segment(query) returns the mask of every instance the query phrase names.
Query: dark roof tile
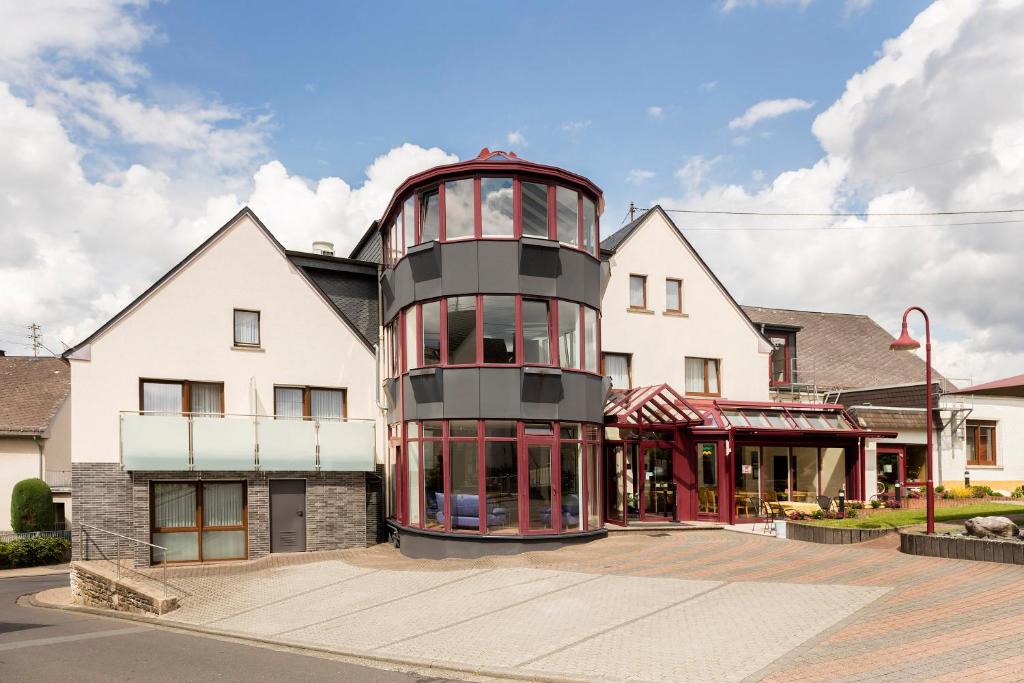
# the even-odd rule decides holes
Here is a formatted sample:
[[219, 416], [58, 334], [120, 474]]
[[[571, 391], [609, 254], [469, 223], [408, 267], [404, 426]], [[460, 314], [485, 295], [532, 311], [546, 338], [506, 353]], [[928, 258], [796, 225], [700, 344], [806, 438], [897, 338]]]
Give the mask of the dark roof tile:
[[0, 358], [0, 433], [24, 433], [28, 435], [36, 435], [44, 433], [70, 391], [70, 370], [67, 362], [59, 358], [8, 357], [4, 356]]

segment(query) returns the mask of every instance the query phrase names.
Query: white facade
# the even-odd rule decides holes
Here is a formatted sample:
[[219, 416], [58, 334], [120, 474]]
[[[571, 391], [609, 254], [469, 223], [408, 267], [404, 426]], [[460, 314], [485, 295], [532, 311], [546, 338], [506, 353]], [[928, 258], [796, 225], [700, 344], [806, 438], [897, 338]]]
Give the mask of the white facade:
[[[973, 395], [973, 406], [965, 425], [961, 427], [957, 435], [958, 445], [952, 452], [942, 451], [942, 472], [945, 483], [962, 483], [964, 470], [969, 471], [972, 484], [987, 485], [995, 489], [1011, 491], [1024, 483], [1024, 398], [978, 395]], [[976, 421], [995, 422], [996, 462], [994, 466], [967, 465], [966, 424]]]
[[[243, 212], [177, 270], [69, 357], [72, 371], [71, 456], [73, 462], [119, 462], [119, 413], [140, 410], [140, 378], [224, 383], [223, 409], [226, 414], [274, 414], [274, 385], [346, 389], [348, 418], [380, 419], [375, 399], [375, 363], [372, 351], [248, 212]], [[260, 312], [260, 347], [242, 348], [234, 346], [233, 313], [236, 308]]]
[[[656, 208], [647, 212], [642, 223], [621, 243], [610, 258], [604, 276], [602, 299], [602, 352], [631, 354], [632, 387], [667, 383], [681, 393], [685, 392], [685, 357], [716, 359], [719, 364], [721, 397], [734, 400], [765, 401], [769, 399], [768, 361], [771, 348], [662, 210]], [[630, 275], [646, 275], [647, 307], [642, 312], [630, 307]], [[668, 278], [682, 280], [682, 312], [666, 312], [666, 282]]]

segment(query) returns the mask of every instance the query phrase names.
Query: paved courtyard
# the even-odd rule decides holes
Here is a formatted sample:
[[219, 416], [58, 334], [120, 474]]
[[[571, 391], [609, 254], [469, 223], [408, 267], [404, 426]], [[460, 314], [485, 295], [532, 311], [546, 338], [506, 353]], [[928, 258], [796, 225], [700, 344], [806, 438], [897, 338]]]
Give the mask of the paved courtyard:
[[526, 679], [546, 676], [588, 680], [673, 681], [808, 680], [1022, 680], [1024, 619], [1024, 570], [1013, 566], [901, 555], [890, 538], [859, 546], [822, 546], [721, 531], [699, 532], [618, 534], [597, 542], [558, 551], [476, 560], [410, 561], [388, 546], [343, 552], [335, 559], [244, 574], [176, 577], [173, 583], [186, 594], [179, 610], [162, 618], [284, 642], [422, 663], [505, 673]]

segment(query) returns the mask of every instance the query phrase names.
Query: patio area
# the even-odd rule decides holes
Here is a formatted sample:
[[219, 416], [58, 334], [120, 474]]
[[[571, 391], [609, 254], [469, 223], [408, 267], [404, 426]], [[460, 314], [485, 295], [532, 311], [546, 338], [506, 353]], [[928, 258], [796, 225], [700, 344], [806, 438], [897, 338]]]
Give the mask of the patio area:
[[233, 575], [212, 573], [178, 577], [173, 582], [188, 593], [179, 610], [160, 619], [378, 658], [499, 673], [521, 678], [554, 677], [581, 680], [775, 680], [867, 680], [889, 675], [905, 680], [980, 677], [990, 680], [1019, 680], [1024, 576], [1014, 567], [900, 555], [890, 538], [858, 546], [822, 546], [719, 531], [668, 534], [656, 531], [649, 534], [624, 534], [558, 551], [474, 560], [412, 561], [388, 546], [339, 553], [339, 559]]

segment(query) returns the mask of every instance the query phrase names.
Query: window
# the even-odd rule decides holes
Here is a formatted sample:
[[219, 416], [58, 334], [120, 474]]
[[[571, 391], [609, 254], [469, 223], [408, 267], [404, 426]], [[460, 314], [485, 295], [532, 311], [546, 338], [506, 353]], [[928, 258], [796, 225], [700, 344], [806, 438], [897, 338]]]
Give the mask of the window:
[[791, 377], [795, 358], [795, 334], [788, 332], [778, 332], [768, 331], [768, 339], [772, 346], [770, 358], [770, 381], [772, 385], [785, 385], [795, 380]]
[[580, 320], [580, 308], [578, 304], [562, 301], [558, 301], [559, 355], [562, 368], [580, 369], [580, 338], [579, 334]]
[[967, 421], [966, 431], [967, 464], [978, 466], [993, 466], [997, 465], [996, 452], [996, 422]]
[[464, 441], [450, 440], [449, 445], [450, 473], [449, 490], [451, 494], [450, 515], [451, 513], [450, 527], [451, 531], [464, 530], [480, 531], [479, 492], [479, 465], [477, 440], [473, 439]]
[[487, 236], [513, 236], [513, 182], [511, 178], [482, 178], [481, 183], [481, 213], [482, 235]]
[[347, 399], [345, 389], [305, 387], [297, 386], [274, 386], [274, 414], [279, 418], [310, 418], [320, 420], [340, 420], [347, 416]]
[[523, 182], [521, 186], [522, 202], [522, 235], [544, 238], [549, 238], [548, 215], [548, 186], [540, 184]]
[[441, 362], [440, 301], [435, 301], [422, 304], [421, 308], [422, 322], [422, 334], [423, 366], [429, 366], [437, 365]]
[[720, 396], [719, 375], [719, 361], [715, 359], [685, 357], [685, 393], [712, 396]]
[[416, 244], [415, 235], [414, 197], [410, 196], [405, 202], [403, 208], [399, 221], [404, 223], [404, 247], [400, 246], [397, 249], [397, 254], [399, 258], [405, 253], [408, 248]]
[[629, 284], [629, 305], [630, 309], [645, 310], [647, 309], [646, 275], [630, 275]]
[[502, 296], [484, 295], [483, 300], [483, 363], [512, 364], [516, 359], [515, 296]]
[[470, 178], [445, 183], [445, 238], [448, 240], [474, 237], [474, 180]]
[[575, 246], [579, 246], [579, 210], [578, 205], [579, 193], [564, 187], [556, 187], [557, 238], [561, 242]]
[[447, 298], [447, 325], [448, 365], [472, 364], [476, 362], [476, 297], [472, 296]]
[[551, 364], [550, 343], [550, 333], [549, 302], [542, 300], [530, 300], [524, 299], [522, 306], [524, 363]]
[[421, 192], [419, 197], [420, 223], [420, 242], [427, 242], [439, 239], [439, 194], [437, 188], [430, 190]]
[[628, 389], [632, 388], [631, 381], [631, 357], [629, 354], [603, 353], [604, 371], [604, 375], [610, 377], [612, 382], [612, 387], [616, 389]]
[[486, 524], [488, 533], [517, 533], [519, 528], [518, 481], [518, 445], [513, 432], [511, 439], [499, 440], [487, 438], [484, 443], [485, 478], [486, 484]]
[[682, 313], [682, 280], [669, 278], [666, 281], [666, 298], [665, 311], [669, 313]]
[[585, 351], [584, 366], [587, 371], [597, 373], [599, 368], [598, 333], [598, 326], [597, 311], [588, 307], [584, 307], [584, 345]]
[[140, 380], [140, 399], [141, 411], [148, 413], [178, 415], [185, 414], [215, 416], [223, 416], [223, 383], [164, 380]]
[[162, 557], [162, 551], [154, 550], [152, 560], [174, 562], [244, 559], [247, 555], [247, 513], [245, 483], [240, 482], [153, 482], [151, 491], [152, 529], [153, 543], [167, 548], [167, 558]]
[[405, 312], [404, 319], [405, 369], [410, 370], [419, 367], [417, 335], [417, 306], [410, 306]]
[[260, 346], [260, 313], [257, 311], [234, 309], [234, 342], [235, 346], [256, 347]]
[[594, 201], [585, 197], [582, 202], [583, 208], [583, 247], [589, 253], [596, 255], [596, 248], [597, 242], [596, 237], [597, 233], [596, 214], [596, 206]]

